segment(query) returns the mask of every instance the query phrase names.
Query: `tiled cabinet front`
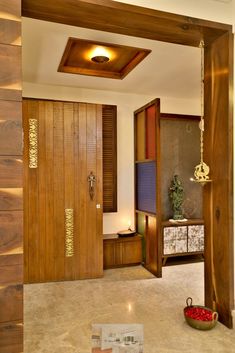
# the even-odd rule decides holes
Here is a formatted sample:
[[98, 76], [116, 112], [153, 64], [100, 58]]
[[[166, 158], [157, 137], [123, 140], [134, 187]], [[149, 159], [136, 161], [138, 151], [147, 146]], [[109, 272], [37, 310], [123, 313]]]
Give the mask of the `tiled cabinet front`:
[[204, 251], [204, 226], [202, 225], [190, 225], [192, 226], [188, 226], [188, 252], [191, 252]]
[[204, 251], [204, 225], [190, 225], [188, 226], [179, 226], [163, 227], [163, 247], [164, 255], [178, 254], [182, 253], [193, 252], [197, 252]]

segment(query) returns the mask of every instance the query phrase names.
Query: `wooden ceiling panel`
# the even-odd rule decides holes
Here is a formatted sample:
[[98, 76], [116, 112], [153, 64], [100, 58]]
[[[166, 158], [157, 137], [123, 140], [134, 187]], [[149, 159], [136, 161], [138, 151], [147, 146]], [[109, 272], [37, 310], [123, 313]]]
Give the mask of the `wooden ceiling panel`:
[[[122, 79], [142, 61], [151, 51], [151, 50], [127, 46], [120, 45], [87, 40], [74, 38], [69, 38], [62, 58], [59, 66], [58, 71], [68, 73], [95, 76], [109, 78]], [[105, 51], [110, 59], [108, 62], [101, 63], [97, 63], [91, 60], [97, 48], [100, 48]]]

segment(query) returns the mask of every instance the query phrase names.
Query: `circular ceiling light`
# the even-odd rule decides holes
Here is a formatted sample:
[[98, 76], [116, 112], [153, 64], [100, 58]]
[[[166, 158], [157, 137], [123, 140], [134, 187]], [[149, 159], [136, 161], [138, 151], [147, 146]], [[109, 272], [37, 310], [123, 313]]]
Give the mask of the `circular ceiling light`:
[[110, 59], [110, 55], [109, 53], [105, 48], [101, 47], [96, 47], [94, 51], [93, 51], [91, 56], [91, 60], [96, 63], [105, 63], [109, 61]]
[[104, 63], [109, 61], [110, 60], [109, 57], [102, 55], [96, 55], [98, 56], [94, 56], [90, 59], [94, 62], [97, 63]]

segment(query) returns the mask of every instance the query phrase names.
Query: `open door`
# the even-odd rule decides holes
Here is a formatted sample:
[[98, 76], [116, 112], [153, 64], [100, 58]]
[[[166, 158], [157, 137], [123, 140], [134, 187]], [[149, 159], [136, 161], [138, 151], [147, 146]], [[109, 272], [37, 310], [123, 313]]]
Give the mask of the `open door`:
[[23, 99], [24, 150], [24, 226], [25, 282], [29, 283], [101, 277], [103, 272], [102, 225], [102, 106], [93, 104], [73, 103], [39, 100]]

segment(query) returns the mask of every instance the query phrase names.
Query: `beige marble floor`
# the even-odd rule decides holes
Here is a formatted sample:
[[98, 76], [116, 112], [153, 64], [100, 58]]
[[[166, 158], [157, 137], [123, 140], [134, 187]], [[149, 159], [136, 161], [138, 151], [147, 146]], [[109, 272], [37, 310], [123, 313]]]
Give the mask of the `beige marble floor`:
[[103, 279], [43, 284], [25, 285], [25, 353], [91, 353], [90, 343], [91, 329], [92, 323], [144, 323], [145, 346], [144, 353], [169, 353], [173, 352], [202, 353], [235, 353], [235, 330], [229, 330], [219, 323], [213, 330], [205, 332], [193, 329], [185, 323], [182, 312], [187, 296], [193, 296], [195, 304], [203, 304], [203, 263], [167, 267], [163, 268], [163, 279], [157, 279], [141, 267], [126, 268], [106, 271]]

